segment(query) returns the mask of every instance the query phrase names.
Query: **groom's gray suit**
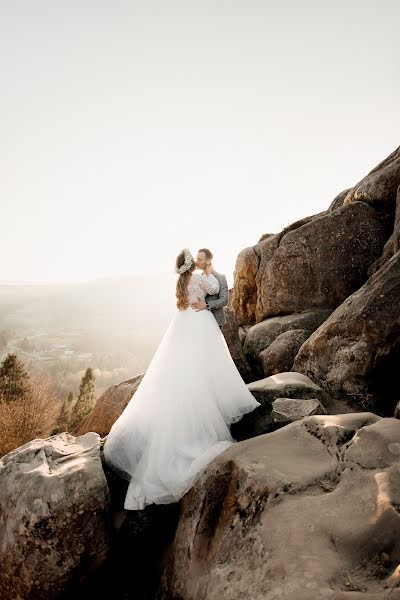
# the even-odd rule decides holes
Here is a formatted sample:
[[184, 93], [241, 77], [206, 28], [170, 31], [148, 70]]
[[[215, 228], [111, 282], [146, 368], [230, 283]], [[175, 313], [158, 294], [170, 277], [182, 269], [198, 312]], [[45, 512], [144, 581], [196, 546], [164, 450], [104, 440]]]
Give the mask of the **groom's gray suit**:
[[224, 274], [219, 273], [214, 270], [212, 273], [217, 279], [220, 285], [219, 293], [211, 295], [207, 294], [205, 297], [205, 301], [207, 304], [207, 309], [211, 311], [220, 327], [224, 325], [226, 321], [225, 314], [223, 308], [225, 306], [228, 304], [228, 287], [226, 277]]

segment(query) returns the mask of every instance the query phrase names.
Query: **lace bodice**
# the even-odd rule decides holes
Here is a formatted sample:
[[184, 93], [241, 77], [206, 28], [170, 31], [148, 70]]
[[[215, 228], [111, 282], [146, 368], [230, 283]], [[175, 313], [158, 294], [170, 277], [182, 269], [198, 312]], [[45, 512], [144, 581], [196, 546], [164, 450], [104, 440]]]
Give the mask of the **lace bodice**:
[[188, 284], [187, 293], [189, 302], [194, 302], [197, 300], [203, 300], [207, 294], [215, 294], [219, 292], [219, 283], [216, 277], [210, 273], [211, 274], [206, 275], [197, 273], [193, 273]]

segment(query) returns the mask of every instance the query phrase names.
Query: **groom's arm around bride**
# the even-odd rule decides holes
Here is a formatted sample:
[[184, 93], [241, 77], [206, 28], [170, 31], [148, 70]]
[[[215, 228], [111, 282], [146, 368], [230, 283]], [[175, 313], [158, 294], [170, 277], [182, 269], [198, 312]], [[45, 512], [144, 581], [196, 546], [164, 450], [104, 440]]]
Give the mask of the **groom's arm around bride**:
[[223, 308], [225, 306], [228, 304], [228, 296], [229, 298], [227, 280], [225, 275], [212, 270], [212, 273], [217, 279], [219, 281], [220, 287], [219, 293], [212, 295], [206, 295], [205, 298], [206, 308], [211, 311], [217, 321], [218, 325], [221, 327], [225, 324], [226, 320], [225, 315]]

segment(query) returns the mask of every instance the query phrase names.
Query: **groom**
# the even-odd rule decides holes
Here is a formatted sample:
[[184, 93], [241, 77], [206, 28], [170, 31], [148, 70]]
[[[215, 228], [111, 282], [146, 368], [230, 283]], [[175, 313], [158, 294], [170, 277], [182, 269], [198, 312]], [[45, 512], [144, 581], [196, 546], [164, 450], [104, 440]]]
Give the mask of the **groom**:
[[195, 262], [197, 267], [202, 270], [204, 274], [210, 273], [216, 277], [220, 285], [219, 293], [211, 295], [207, 294], [204, 300], [199, 300], [190, 304], [192, 307], [198, 310], [207, 309], [211, 311], [215, 318], [220, 328], [225, 324], [226, 320], [224, 310], [222, 308], [228, 304], [228, 287], [226, 277], [225, 275], [215, 271], [212, 265], [212, 261], [213, 255], [210, 250], [206, 248], [203, 248], [198, 251]]

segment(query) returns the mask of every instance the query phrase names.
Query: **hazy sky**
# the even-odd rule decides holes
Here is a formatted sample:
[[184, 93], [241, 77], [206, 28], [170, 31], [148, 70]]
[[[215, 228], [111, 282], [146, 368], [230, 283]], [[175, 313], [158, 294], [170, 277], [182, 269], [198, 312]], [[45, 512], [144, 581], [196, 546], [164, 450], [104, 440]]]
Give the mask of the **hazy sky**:
[[262, 233], [275, 232], [297, 219], [326, 209], [335, 195], [356, 182], [399, 145], [400, 105], [400, 2], [396, 0], [229, 0], [107, 0], [0, 0], [0, 123], [1, 197], [0, 280], [71, 281], [153, 272], [172, 272], [177, 253], [186, 246], [194, 251], [204, 245], [214, 250], [216, 270], [225, 272], [231, 285], [237, 253], [246, 246], [255, 244]]

